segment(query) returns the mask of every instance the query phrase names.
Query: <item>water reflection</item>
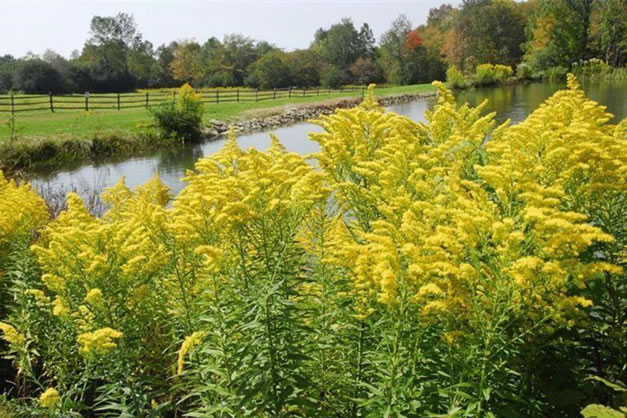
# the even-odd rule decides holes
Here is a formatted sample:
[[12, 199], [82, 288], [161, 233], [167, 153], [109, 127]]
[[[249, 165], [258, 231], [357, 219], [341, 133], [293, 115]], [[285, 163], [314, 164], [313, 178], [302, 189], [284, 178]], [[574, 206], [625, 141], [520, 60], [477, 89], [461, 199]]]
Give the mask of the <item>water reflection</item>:
[[[171, 188], [174, 193], [178, 193], [185, 185], [181, 180], [187, 170], [192, 169], [198, 159], [215, 153], [224, 145], [224, 139], [198, 144], [179, 145], [144, 156], [69, 167], [62, 171], [51, 173], [38, 173], [34, 179], [34, 184], [38, 187], [71, 189], [73, 185], [81, 189], [99, 189], [115, 184], [122, 176], [126, 176], [127, 184], [132, 187], [142, 184], [158, 173], [165, 184]], [[534, 83], [530, 84], [477, 89], [458, 93], [456, 99], [459, 103], [468, 102], [475, 107], [487, 99], [486, 112], [496, 112], [496, 118], [499, 123], [511, 118], [514, 124], [524, 119], [545, 100], [555, 92], [566, 87], [562, 84], [548, 83]], [[584, 85], [584, 89], [589, 97], [608, 107], [608, 111], [616, 115], [618, 119], [627, 118], [627, 82]], [[307, 138], [308, 133], [321, 131], [320, 127], [307, 123], [301, 123], [272, 130], [289, 151], [306, 154], [318, 151], [318, 145]], [[407, 116], [416, 121], [424, 121], [424, 113], [435, 105], [437, 98], [427, 98], [412, 102], [390, 106], [389, 110]], [[239, 145], [245, 149], [252, 147], [263, 150], [271, 145], [268, 131], [241, 135], [238, 139]]]
[[[135, 187], [144, 183], [152, 177], [155, 173], [159, 173], [161, 180], [177, 194], [185, 185], [181, 180], [188, 169], [193, 169], [195, 163], [198, 159], [215, 153], [221, 149], [225, 140], [220, 139], [199, 144], [191, 144], [177, 145], [145, 156], [126, 159], [121, 161], [113, 160], [107, 163], [93, 164], [86, 164], [80, 167], [54, 173], [40, 173], [33, 181], [36, 187], [51, 189], [57, 188], [72, 189], [71, 185], [80, 190], [88, 190], [90, 185], [99, 190], [115, 184], [122, 176], [126, 176], [126, 182], [131, 187]], [[318, 144], [307, 139], [308, 133], [322, 131], [319, 126], [307, 123], [302, 123], [291, 126], [281, 127], [273, 130], [287, 149], [304, 155], [318, 151]], [[262, 150], [267, 149], [271, 143], [268, 131], [241, 135], [238, 139], [239, 146], [245, 149], [252, 147]]]
[[[565, 83], [532, 83], [508, 86], [474, 89], [458, 93], [456, 99], [458, 103], [468, 102], [474, 107], [487, 100], [485, 112], [496, 112], [496, 120], [501, 123], [510, 118], [514, 123], [522, 121], [548, 98], [556, 92], [566, 88]], [[607, 107], [608, 111], [615, 116], [614, 122], [627, 117], [627, 83], [618, 81], [599, 83], [588, 83], [583, 85], [584, 91], [588, 97]]]

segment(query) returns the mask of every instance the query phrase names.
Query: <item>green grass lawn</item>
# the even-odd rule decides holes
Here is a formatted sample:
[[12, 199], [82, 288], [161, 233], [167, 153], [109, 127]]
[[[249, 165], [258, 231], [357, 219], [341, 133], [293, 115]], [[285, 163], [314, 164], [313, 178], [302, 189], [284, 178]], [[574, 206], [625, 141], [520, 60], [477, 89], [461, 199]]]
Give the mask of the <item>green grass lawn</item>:
[[[45, 137], [49, 140], [55, 137], [90, 137], [97, 133], [118, 132], [138, 132], [151, 124], [151, 119], [147, 110], [143, 108], [133, 109], [91, 111], [87, 112], [78, 110], [70, 111], [58, 111], [54, 113], [45, 111], [16, 113], [15, 122], [16, 133], [17, 137]], [[253, 111], [270, 112], [291, 104], [315, 103], [331, 99], [362, 96], [360, 91], [307, 97], [296, 97], [266, 101], [232, 103], [206, 104], [204, 119], [206, 123], [213, 119], [231, 121], [244, 118]], [[377, 89], [377, 96], [384, 96], [402, 94], [411, 94], [434, 91], [434, 87], [430, 84], [393, 87]], [[9, 123], [10, 115], [3, 113], [0, 117], [0, 140], [10, 137], [10, 130]]]

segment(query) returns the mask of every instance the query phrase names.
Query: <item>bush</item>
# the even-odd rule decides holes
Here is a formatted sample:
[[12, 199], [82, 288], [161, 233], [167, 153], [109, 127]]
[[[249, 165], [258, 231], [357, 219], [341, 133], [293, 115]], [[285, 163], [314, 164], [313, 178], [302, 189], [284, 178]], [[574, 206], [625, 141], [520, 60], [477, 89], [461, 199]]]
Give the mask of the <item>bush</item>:
[[543, 78], [552, 81], [560, 81], [565, 79], [568, 72], [567, 68], [560, 66], [555, 66], [547, 69], [542, 73]]
[[201, 96], [195, 93], [193, 89], [189, 84], [185, 84], [178, 90], [176, 99], [165, 102], [150, 109], [151, 114], [158, 128], [163, 136], [168, 138], [173, 137], [185, 140], [197, 139], [201, 134], [202, 116], [204, 112], [204, 107]]
[[504, 83], [510, 80], [513, 75], [512, 67], [503, 65], [482, 64], [476, 67], [475, 79], [474, 80], [476, 85], [483, 86], [498, 83]]
[[[320, 147], [313, 163], [285, 149], [274, 136], [267, 152], [240, 149], [233, 134], [219, 153], [200, 160], [186, 178], [188, 186], [169, 204], [169, 192], [157, 177], [134, 191], [121, 182], [104, 194], [110, 208], [101, 219], [90, 215], [77, 195], [68, 196], [68, 209], [44, 227], [32, 247], [3, 258], [10, 299], [8, 316], [0, 325], [8, 356], [20, 372], [14, 403], [33, 416], [111, 415], [116, 416], [313, 416], [576, 416], [586, 403], [601, 403], [579, 383], [602, 360], [603, 374], [614, 382], [624, 374], [626, 335], [623, 319], [627, 298], [623, 284], [627, 217], [627, 120], [613, 126], [603, 107], [586, 98], [575, 79], [569, 76], [568, 90], [559, 91], [520, 125], [500, 125], [481, 106], [457, 105], [453, 93], [438, 82], [439, 101], [422, 124], [387, 111], [377, 104], [371, 90], [358, 108], [340, 110], [316, 122], [324, 129], [310, 136]], [[553, 391], [554, 385], [570, 394], [566, 399]]]
[[518, 65], [516, 69], [516, 77], [521, 80], [529, 80], [534, 78], [534, 73], [532, 67], [527, 63], [523, 62], [519, 64]]
[[581, 60], [578, 62], [572, 64], [572, 69], [573, 73], [582, 78], [594, 78], [608, 80], [622, 80], [627, 79], [627, 68], [613, 68], [600, 59], [593, 58], [589, 60]]
[[495, 76], [495, 81], [499, 83], [503, 83], [509, 81], [512, 77], [514, 73], [512, 67], [498, 64], [494, 66]]
[[476, 67], [475, 79], [474, 80], [476, 85], [483, 86], [494, 84], [496, 81], [496, 72], [495, 67], [491, 64], [481, 64]]
[[468, 84], [464, 75], [456, 66], [452, 66], [448, 68], [446, 74], [446, 78], [447, 84], [450, 88], [455, 89], [460, 89], [467, 88]]

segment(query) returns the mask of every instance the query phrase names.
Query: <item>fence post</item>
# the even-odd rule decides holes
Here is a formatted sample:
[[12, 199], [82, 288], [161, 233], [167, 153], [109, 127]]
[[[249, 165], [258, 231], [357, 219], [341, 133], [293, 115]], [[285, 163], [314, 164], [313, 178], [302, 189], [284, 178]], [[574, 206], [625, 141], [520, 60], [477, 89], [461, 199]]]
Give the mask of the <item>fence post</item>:
[[339, 90], [340, 90], [340, 95], [343, 91], [343, 86], [341, 86]]
[[240, 90], [238, 87], [237, 92], [237, 101], [239, 104], [240, 100]]
[[274, 88], [273, 93], [273, 100], [277, 99], [276, 98], [276, 88]]
[[14, 114], [15, 113], [14, 106], [14, 95], [12, 92], [11, 97], [11, 114]]
[[306, 87], [303, 87], [303, 97], [305, 97], [306, 93]]
[[149, 94], [150, 93], [146, 92], [146, 108], [148, 108], [149, 104]]
[[259, 101], [258, 100], [258, 88], [256, 88], [255, 93], [255, 102]]
[[332, 88], [328, 87], [328, 91], [327, 94], [330, 95], [331, 89]]
[[119, 111], [121, 106], [120, 105], [120, 93], [117, 93], [117, 110]]
[[85, 92], [85, 111], [89, 111], [89, 107], [88, 103], [89, 97], [89, 92]]
[[363, 98], [365, 96], [364, 92], [365, 94], [365, 87], [362, 86], [361, 90], [361, 94]]
[[291, 99], [292, 88], [290, 85], [289, 90], [288, 98]]
[[216, 104], [219, 104], [219, 90], [216, 90]]
[[49, 93], [49, 100], [50, 108], [51, 112], [54, 112], [53, 99], [52, 93], [50, 91]]
[[319, 92], [320, 88], [321, 87], [317, 86], [316, 93], [317, 97], [319, 94]]

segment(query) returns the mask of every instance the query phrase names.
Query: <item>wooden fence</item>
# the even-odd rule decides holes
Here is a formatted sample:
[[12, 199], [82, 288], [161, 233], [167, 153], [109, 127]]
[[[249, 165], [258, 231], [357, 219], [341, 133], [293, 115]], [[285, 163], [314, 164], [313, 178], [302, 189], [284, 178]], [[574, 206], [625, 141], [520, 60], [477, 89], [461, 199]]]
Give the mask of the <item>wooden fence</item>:
[[[0, 113], [10, 113], [44, 111], [54, 112], [61, 111], [120, 110], [136, 108], [147, 108], [176, 98], [176, 91], [171, 92], [155, 91], [156, 92], [136, 93], [86, 94], [56, 95], [51, 94], [43, 95], [0, 95]], [[254, 102], [283, 99], [294, 99], [300, 97], [308, 97], [350, 92], [360, 92], [364, 95], [365, 87], [351, 86], [337, 89], [315, 88], [287, 88], [268, 90], [232, 89], [201, 90], [196, 92], [202, 97], [203, 103], [210, 104], [249, 102]]]

